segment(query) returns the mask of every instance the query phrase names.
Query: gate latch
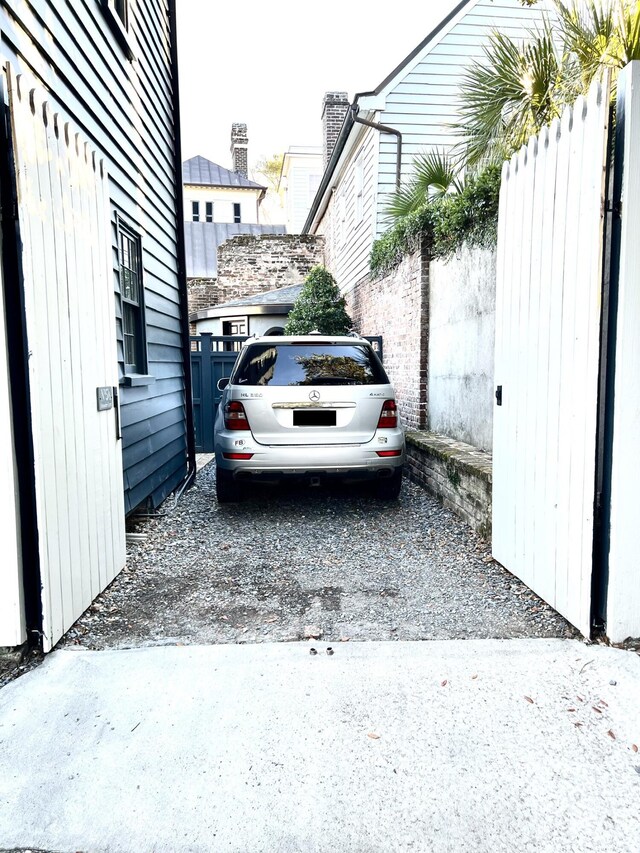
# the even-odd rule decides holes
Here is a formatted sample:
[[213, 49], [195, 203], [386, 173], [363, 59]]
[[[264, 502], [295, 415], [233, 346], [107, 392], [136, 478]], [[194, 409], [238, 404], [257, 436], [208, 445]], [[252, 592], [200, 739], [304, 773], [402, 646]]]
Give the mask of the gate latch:
[[498, 406], [502, 406], [502, 385], [497, 385], [495, 393], [496, 403]]

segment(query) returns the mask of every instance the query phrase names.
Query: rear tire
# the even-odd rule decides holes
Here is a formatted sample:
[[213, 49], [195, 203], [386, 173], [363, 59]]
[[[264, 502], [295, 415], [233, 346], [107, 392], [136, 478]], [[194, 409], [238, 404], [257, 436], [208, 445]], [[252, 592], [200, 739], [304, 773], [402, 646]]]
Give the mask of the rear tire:
[[231, 472], [216, 465], [216, 495], [218, 503], [229, 503], [241, 501], [241, 486], [235, 481]]
[[376, 495], [380, 500], [389, 501], [397, 500], [401, 491], [403, 475], [403, 467], [395, 468], [391, 477], [382, 479], [376, 484]]

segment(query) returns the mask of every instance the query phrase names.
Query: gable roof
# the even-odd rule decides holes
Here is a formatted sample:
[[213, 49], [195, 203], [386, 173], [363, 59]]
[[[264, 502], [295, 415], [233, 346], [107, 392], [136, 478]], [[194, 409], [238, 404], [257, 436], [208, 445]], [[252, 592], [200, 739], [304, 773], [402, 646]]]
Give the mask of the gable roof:
[[438, 36], [441, 32], [466, 6], [470, 7], [477, 4], [477, 0], [460, 0], [453, 8], [440, 22], [400, 63], [375, 89], [370, 92], [363, 92], [355, 95], [354, 104], [361, 97], [380, 94], [412, 61], [415, 58], [420, 55], [426, 46]]
[[252, 181], [237, 173], [227, 169], [199, 155], [198, 155], [187, 160], [183, 164], [183, 183], [191, 185], [222, 187], [233, 187], [249, 189], [266, 190], [264, 186]]
[[467, 8], [471, 8], [477, 4], [478, 0], [460, 0], [440, 22], [401, 62], [374, 90], [356, 93], [353, 101], [346, 113], [343, 125], [308, 214], [307, 219], [302, 230], [303, 235], [309, 233], [333, 176], [335, 170], [350, 136], [360, 110], [359, 99], [378, 95], [386, 89], [391, 82], [401, 74], [414, 59], [422, 54], [452, 21], [458, 15]]
[[219, 308], [270, 305], [274, 305], [289, 308], [298, 298], [302, 290], [303, 284], [299, 283], [278, 288], [261, 293], [231, 301], [215, 306]]
[[[293, 307], [303, 288], [303, 283], [278, 288], [248, 297], [223, 303], [192, 313], [189, 318], [191, 322], [206, 319], [227, 317], [244, 313], [251, 315], [287, 315]], [[237, 309], [248, 309], [243, 312]]]

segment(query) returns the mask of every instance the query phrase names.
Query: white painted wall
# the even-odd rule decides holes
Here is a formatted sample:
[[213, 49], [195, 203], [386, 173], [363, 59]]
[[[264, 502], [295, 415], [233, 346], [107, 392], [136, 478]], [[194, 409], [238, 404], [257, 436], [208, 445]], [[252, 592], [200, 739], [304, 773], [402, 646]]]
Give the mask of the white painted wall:
[[[248, 335], [264, 335], [275, 327], [284, 327], [287, 320], [287, 315], [282, 315], [271, 314], [267, 315], [260, 315], [248, 316]], [[206, 332], [216, 335], [223, 335], [222, 324], [224, 320], [229, 318], [209, 318], [196, 321], [196, 333], [201, 334]], [[240, 309], [236, 316], [245, 316]]]
[[324, 170], [322, 148], [300, 147], [292, 147], [284, 154], [282, 174], [280, 184], [280, 191], [286, 216], [285, 220], [288, 233], [294, 234], [300, 233], [303, 227]]
[[640, 110], [640, 62], [634, 62], [623, 71], [618, 80], [619, 96], [624, 96], [625, 106], [623, 201], [617, 340], [616, 353], [610, 549], [607, 618], [607, 634], [613, 642], [621, 642], [630, 637], [640, 637], [640, 544], [638, 534], [638, 491], [640, 483], [640, 456], [638, 452], [638, 439], [640, 420], [640, 240]]
[[243, 223], [255, 224], [259, 223], [258, 202], [261, 191], [251, 189], [206, 187], [189, 185], [184, 185], [184, 213], [186, 221], [192, 221], [192, 202], [197, 200], [200, 204], [200, 222], [206, 222], [206, 202], [212, 202], [214, 206], [213, 211], [213, 221], [221, 223], [234, 223], [233, 205], [238, 202], [241, 206], [241, 219]]
[[[0, 264], [0, 541], [2, 545], [2, 567], [0, 571], [0, 646], [14, 647], [26, 641], [23, 593], [17, 476], [13, 437], [10, 386], [8, 366], [4, 295], [4, 287], [2, 279], [2, 267]], [[0, 259], [2, 254], [1, 231], [0, 233]]]
[[491, 451], [493, 434], [495, 318], [496, 259], [494, 250], [464, 248], [448, 261], [432, 261], [429, 272], [428, 422], [429, 429], [469, 443], [483, 450]]

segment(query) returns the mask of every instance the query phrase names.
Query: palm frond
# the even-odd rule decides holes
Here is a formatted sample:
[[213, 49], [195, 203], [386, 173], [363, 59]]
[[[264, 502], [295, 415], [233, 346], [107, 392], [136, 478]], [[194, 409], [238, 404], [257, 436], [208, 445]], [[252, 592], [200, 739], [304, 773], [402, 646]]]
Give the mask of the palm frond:
[[620, 43], [622, 67], [632, 61], [640, 59], [640, 0], [636, 0], [630, 3], [623, 0], [619, 0], [619, 7], [618, 11], [619, 17]]
[[568, 6], [560, 0], [555, 1], [566, 53], [575, 59], [574, 67], [579, 76], [578, 87], [581, 93], [586, 93], [595, 77], [607, 67], [621, 68], [622, 48], [617, 17], [611, 2], [600, 3], [595, 0], [580, 3], [575, 0]]
[[452, 157], [445, 152], [434, 150], [418, 155], [414, 160], [411, 177], [400, 189], [391, 195], [385, 207], [385, 211], [390, 219], [394, 221], [417, 211], [430, 199], [441, 197], [451, 192], [461, 192], [462, 184], [458, 176], [459, 168]]
[[491, 160], [508, 156], [544, 125], [558, 115], [560, 107], [556, 95], [557, 84], [562, 75], [562, 61], [549, 28], [531, 34], [528, 42], [518, 42], [499, 32], [494, 32], [484, 50], [484, 59], [475, 62], [467, 69], [461, 84], [458, 128], [467, 164], [473, 165], [483, 158]]

